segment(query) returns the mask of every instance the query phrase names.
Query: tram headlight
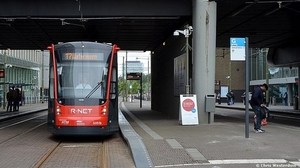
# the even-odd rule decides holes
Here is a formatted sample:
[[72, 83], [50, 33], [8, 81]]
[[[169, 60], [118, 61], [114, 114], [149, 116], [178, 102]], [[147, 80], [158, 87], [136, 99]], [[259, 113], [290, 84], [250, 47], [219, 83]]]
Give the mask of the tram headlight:
[[56, 115], [61, 115], [61, 111], [60, 106], [57, 106], [56, 111]]
[[107, 115], [107, 110], [106, 106], [104, 106], [101, 113], [103, 114], [101, 115]]

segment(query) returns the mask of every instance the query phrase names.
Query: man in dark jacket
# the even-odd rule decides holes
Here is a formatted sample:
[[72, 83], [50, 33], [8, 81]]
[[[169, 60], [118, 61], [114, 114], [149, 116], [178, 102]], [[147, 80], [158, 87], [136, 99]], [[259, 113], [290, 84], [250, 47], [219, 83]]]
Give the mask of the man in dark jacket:
[[256, 116], [256, 121], [254, 121], [254, 132], [258, 133], [262, 133], [265, 132], [265, 131], [261, 129], [261, 107], [262, 107], [266, 106], [263, 104], [264, 100], [264, 96], [263, 92], [267, 91], [268, 89], [268, 85], [266, 84], [264, 84], [258, 87], [253, 91], [251, 99], [250, 104], [251, 105], [254, 112]]

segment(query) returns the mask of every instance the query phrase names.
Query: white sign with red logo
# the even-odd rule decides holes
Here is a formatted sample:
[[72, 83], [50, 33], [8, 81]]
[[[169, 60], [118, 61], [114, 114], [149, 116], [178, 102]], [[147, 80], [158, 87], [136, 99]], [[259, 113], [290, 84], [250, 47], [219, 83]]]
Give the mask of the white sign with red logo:
[[196, 95], [190, 95], [184, 96], [186, 95], [180, 95], [180, 110], [179, 119], [181, 124], [184, 125], [197, 125], [199, 124], [198, 120], [198, 116], [197, 101]]

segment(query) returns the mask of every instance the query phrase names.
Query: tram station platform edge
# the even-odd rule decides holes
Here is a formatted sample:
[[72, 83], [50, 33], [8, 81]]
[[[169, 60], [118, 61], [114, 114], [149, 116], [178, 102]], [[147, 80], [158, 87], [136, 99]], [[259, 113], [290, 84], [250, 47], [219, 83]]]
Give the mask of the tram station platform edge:
[[[253, 122], [249, 122], [249, 137], [246, 139], [245, 121], [241, 119], [217, 114], [220, 110], [222, 114], [230, 112], [230, 108], [243, 110], [246, 107], [241, 103], [237, 103], [229, 106], [226, 104], [216, 105], [216, 112], [213, 123], [208, 124], [188, 125], [180, 125], [178, 119], [169, 118], [160, 112], [151, 110], [151, 101], [143, 101], [141, 108], [139, 100], [132, 102], [121, 102], [120, 109], [132, 127], [141, 138], [148, 153], [151, 159], [152, 167], [186, 167], [190, 168], [203, 167], [223, 168], [242, 167], [300, 167], [300, 152], [299, 154], [300, 145], [299, 141], [300, 137], [300, 128], [273, 123], [269, 123], [267, 126], [261, 127], [267, 132], [263, 133], [255, 133], [253, 130]], [[274, 111], [290, 113], [300, 113], [291, 106], [269, 106], [270, 112]], [[253, 117], [253, 113], [251, 110], [249, 118]]]
[[[130, 127], [133, 131], [122, 132], [122, 134], [127, 134], [130, 148], [133, 155], [138, 160], [134, 160], [136, 167], [140, 168], [149, 167], [189, 167], [187, 168], [201, 167], [227, 168], [236, 167], [300, 167], [300, 152], [299, 154], [300, 145], [299, 141], [300, 137], [300, 128], [271, 123], [261, 129], [266, 129], [266, 133], [253, 133], [253, 123], [249, 123], [249, 138], [245, 138], [245, 122], [240, 119], [222, 117], [215, 115], [214, 123], [184, 126], [179, 124], [178, 119], [167, 118], [163, 113], [151, 110], [151, 101], [142, 101], [142, 108], [139, 101], [134, 102], [120, 102], [120, 108], [128, 123], [126, 127]], [[7, 109], [0, 108], [0, 121], [4, 118], [31, 112], [36, 111], [47, 110], [47, 103], [39, 103], [37, 104], [28, 104], [21, 106], [19, 111], [3, 116]], [[293, 106], [273, 106], [269, 108], [271, 112], [274, 111], [297, 113], [297, 110], [293, 110]], [[225, 108], [231, 108], [244, 109], [243, 104], [235, 103], [237, 104], [228, 106], [227, 104], [216, 105], [220, 111]], [[135, 156], [137, 151], [143, 154], [147, 160], [142, 160], [143, 156]], [[137, 147], [137, 142], [140, 143], [141, 148]]]

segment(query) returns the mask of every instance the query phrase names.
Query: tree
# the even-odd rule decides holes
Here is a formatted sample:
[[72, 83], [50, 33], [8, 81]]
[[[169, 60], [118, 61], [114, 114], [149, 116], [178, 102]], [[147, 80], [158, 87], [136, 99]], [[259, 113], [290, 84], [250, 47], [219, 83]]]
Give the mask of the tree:
[[[122, 96], [126, 96], [126, 89], [128, 92], [128, 94], [139, 94], [140, 92], [140, 81], [138, 80], [127, 80], [127, 82], [126, 84], [126, 80], [121, 77], [119, 77], [118, 85], [119, 95]], [[143, 86], [142, 90], [142, 94], [148, 93], [148, 89], [150, 91], [151, 86], [150, 79], [151, 75], [150, 74], [144, 75], [146, 74], [143, 74], [142, 79], [142, 86]], [[131, 85], [131, 89], [130, 87]]]

